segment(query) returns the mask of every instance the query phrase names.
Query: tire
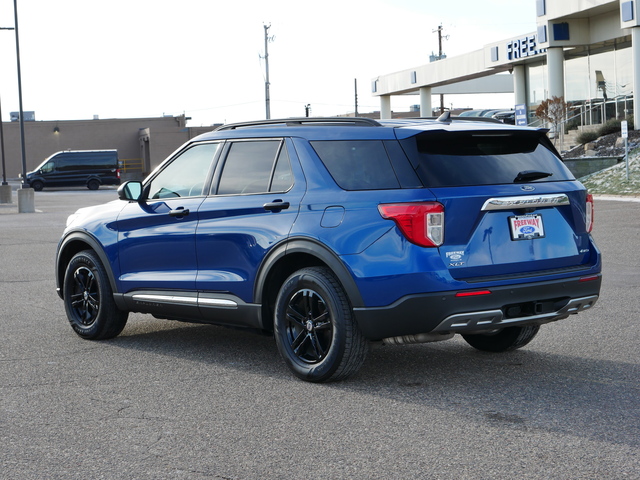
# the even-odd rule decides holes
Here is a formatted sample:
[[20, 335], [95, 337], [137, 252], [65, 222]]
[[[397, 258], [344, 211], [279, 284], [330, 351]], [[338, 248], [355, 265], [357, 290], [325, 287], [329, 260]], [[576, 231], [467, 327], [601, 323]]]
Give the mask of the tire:
[[304, 380], [312, 382], [321, 382], [342, 380], [357, 372], [363, 364], [368, 351], [368, 343], [358, 328], [345, 292], [341, 285], [329, 269], [324, 267], [312, 267], [299, 270], [290, 276], [281, 287], [276, 299], [274, 325], [274, 334], [278, 350], [287, 365], [295, 375]]
[[100, 186], [100, 182], [98, 180], [92, 179], [93, 180], [89, 180], [87, 184], [87, 188], [90, 190], [98, 190]]
[[37, 180], [32, 182], [31, 181], [30, 187], [34, 189], [34, 191], [42, 191], [44, 187], [44, 183], [38, 180]]
[[494, 333], [462, 335], [465, 341], [470, 345], [478, 350], [490, 352], [502, 352], [514, 350], [522, 347], [526, 345], [535, 337], [540, 328], [537, 324], [533, 326], [511, 327], [505, 328]]
[[89, 249], [80, 252], [73, 257], [67, 266], [63, 286], [64, 290], [63, 294], [66, 313], [72, 328], [82, 338], [94, 340], [111, 339], [121, 333], [127, 322], [128, 312], [119, 310], [113, 299], [113, 293], [104, 267], [95, 253]]

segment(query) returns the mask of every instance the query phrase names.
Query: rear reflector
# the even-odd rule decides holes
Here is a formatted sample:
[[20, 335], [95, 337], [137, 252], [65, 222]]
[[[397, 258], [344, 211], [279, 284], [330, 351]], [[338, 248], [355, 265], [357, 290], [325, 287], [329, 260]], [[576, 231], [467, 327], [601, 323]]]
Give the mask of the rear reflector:
[[437, 247], [443, 244], [444, 236], [444, 206], [437, 202], [422, 202], [418, 203], [379, 204], [378, 208], [379, 212], [383, 218], [393, 220], [407, 240], [417, 245], [425, 247]]
[[597, 275], [590, 275], [592, 276], [583, 277], [579, 279], [579, 282], [586, 282], [596, 280], [600, 277]]
[[491, 291], [487, 290], [480, 290], [480, 291], [460, 292], [456, 293], [454, 297], [466, 297], [475, 296], [486, 295], [491, 294]]

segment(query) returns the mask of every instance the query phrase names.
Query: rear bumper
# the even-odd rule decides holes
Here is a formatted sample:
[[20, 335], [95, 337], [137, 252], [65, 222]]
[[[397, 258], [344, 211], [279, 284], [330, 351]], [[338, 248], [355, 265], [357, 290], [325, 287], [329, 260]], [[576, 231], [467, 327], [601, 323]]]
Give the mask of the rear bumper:
[[556, 281], [540, 282], [485, 289], [491, 292], [487, 294], [474, 296], [456, 296], [458, 291], [406, 296], [389, 306], [370, 308], [355, 308], [354, 313], [360, 329], [366, 338], [373, 340], [406, 335], [414, 335], [422, 333], [475, 333], [503, 328], [507, 326], [541, 324], [558, 320], [591, 308], [597, 301], [601, 284], [601, 274], [589, 277], [577, 277]]

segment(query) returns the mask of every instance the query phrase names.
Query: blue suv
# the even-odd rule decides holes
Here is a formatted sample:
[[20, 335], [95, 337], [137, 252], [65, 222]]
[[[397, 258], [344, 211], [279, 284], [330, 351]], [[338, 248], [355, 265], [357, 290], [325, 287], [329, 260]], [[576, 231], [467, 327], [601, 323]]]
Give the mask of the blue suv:
[[119, 199], [100, 206], [80, 209], [70, 217], [56, 252], [57, 288], [73, 330], [84, 339], [108, 339], [120, 334], [131, 311], [166, 319], [214, 324], [271, 333], [286, 364], [301, 379], [317, 382], [342, 379], [356, 372], [364, 362], [371, 340], [397, 344], [446, 340], [459, 333], [471, 346], [484, 351], [500, 352], [522, 347], [532, 340], [541, 325], [591, 308], [598, 298], [601, 282], [601, 256], [591, 237], [593, 200], [564, 165], [543, 129], [522, 128], [477, 119], [451, 118], [446, 114], [437, 119], [378, 121], [361, 118], [288, 119], [227, 125], [189, 141], [166, 160], [142, 182], [125, 182], [118, 190]]

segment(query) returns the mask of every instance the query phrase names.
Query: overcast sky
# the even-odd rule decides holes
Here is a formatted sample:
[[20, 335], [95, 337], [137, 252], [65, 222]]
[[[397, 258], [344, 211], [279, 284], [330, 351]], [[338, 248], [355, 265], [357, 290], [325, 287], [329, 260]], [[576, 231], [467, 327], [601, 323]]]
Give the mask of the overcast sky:
[[[371, 82], [374, 77], [428, 63], [430, 54], [438, 51], [436, 28], [442, 24], [446, 36], [443, 51], [449, 57], [481, 48], [488, 43], [536, 31], [535, 0], [233, 0], [18, 0], [18, 7], [24, 111], [35, 111], [36, 120], [62, 120], [138, 117], [187, 114], [192, 126], [265, 118], [264, 24], [270, 25], [269, 59], [271, 118], [304, 116], [306, 103], [311, 105], [311, 115], [328, 116], [354, 111], [354, 79], [358, 81], [359, 112], [379, 110], [379, 98], [371, 96]], [[9, 121], [9, 112], [18, 110], [17, 80], [14, 31], [1, 30], [0, 35], [0, 92], [3, 121]], [[446, 106], [483, 108], [488, 107], [505, 108], [513, 105], [479, 104], [511, 101], [503, 96], [493, 99], [461, 96], [445, 98]], [[13, 0], [0, 0], [0, 27], [14, 27]], [[403, 99], [392, 98], [392, 110], [405, 110], [408, 105], [420, 103], [418, 97]]]

